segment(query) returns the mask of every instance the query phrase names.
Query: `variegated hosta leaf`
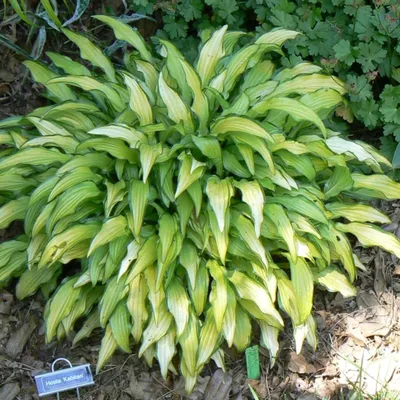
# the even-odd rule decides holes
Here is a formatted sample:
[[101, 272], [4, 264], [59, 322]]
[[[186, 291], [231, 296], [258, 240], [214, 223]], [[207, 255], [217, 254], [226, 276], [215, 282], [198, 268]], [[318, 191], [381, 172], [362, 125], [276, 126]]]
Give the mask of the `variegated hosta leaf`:
[[133, 179], [130, 184], [129, 197], [129, 203], [133, 218], [133, 224], [134, 232], [135, 236], [138, 236], [142, 227], [145, 213], [148, 202], [149, 192], [149, 184], [135, 179]]
[[332, 213], [333, 218], [339, 218], [343, 217], [352, 222], [365, 222], [390, 223], [390, 219], [386, 215], [370, 206], [362, 204], [354, 204], [334, 203], [330, 203], [326, 205], [328, 210]]
[[211, 78], [215, 75], [216, 66], [220, 58], [224, 57], [223, 39], [228, 27], [229, 26], [225, 25], [213, 34], [209, 41], [204, 45], [200, 53], [199, 59], [197, 63], [196, 69], [202, 80], [203, 86], [206, 86], [209, 82]]
[[72, 310], [72, 308], [80, 293], [80, 289], [74, 289], [74, 285], [78, 278], [73, 278], [64, 283], [56, 293], [51, 301], [48, 314], [46, 317], [46, 340], [50, 342], [55, 335], [57, 328], [60, 323]]
[[342, 224], [340, 223], [336, 224], [338, 230], [355, 235], [362, 245], [367, 247], [372, 246], [379, 246], [388, 251], [394, 254], [398, 257], [400, 257], [400, 241], [396, 236], [389, 232], [387, 232], [376, 226], [368, 224], [364, 224], [356, 222], [354, 222], [347, 224]]
[[182, 122], [184, 126], [187, 133], [192, 133], [194, 128], [191, 114], [187, 106], [180, 97], [176, 91], [175, 91], [168, 85], [163, 76], [162, 71], [159, 76], [159, 85], [160, 95], [168, 111], [168, 115], [174, 122], [178, 124]]
[[283, 207], [277, 204], [265, 204], [265, 213], [267, 218], [271, 220], [276, 227], [278, 235], [282, 237], [282, 238], [286, 243], [292, 259], [296, 262], [297, 258], [297, 251], [295, 241], [295, 234], [289, 218], [286, 213]]
[[225, 215], [230, 203], [230, 199], [234, 193], [234, 189], [232, 183], [228, 180], [221, 180], [216, 177], [210, 177], [207, 182], [206, 191], [211, 207], [215, 214], [217, 219], [220, 232], [223, 232], [225, 229]]
[[225, 270], [215, 262], [209, 262], [207, 266], [210, 270], [210, 274], [214, 280], [214, 285], [211, 292], [210, 297], [210, 302], [212, 306], [213, 311], [214, 321], [217, 332], [221, 332], [224, 318], [228, 303], [228, 282], [225, 275]]
[[167, 288], [167, 299], [168, 307], [173, 316], [174, 316], [176, 328], [176, 333], [178, 338], [182, 335], [187, 325], [189, 317], [189, 301], [185, 290], [181, 283], [177, 279], [173, 279], [169, 284]]
[[128, 25], [115, 18], [108, 16], [95, 16], [95, 18], [109, 25], [114, 31], [115, 37], [118, 39], [126, 41], [139, 51], [142, 57], [147, 61], [152, 62], [152, 57], [150, 53], [147, 49], [144, 40], [140, 34]]
[[131, 353], [129, 340], [130, 332], [130, 316], [124, 301], [121, 301], [117, 306], [114, 311], [110, 319], [110, 324], [114, 338], [121, 349], [128, 353]]
[[84, 37], [66, 29], [63, 29], [63, 33], [80, 48], [81, 53], [81, 57], [89, 61], [94, 65], [99, 67], [103, 69], [109, 79], [113, 82], [115, 81], [115, 71], [111, 62], [107, 57], [103, 55], [102, 51], [88, 39]]
[[275, 308], [268, 293], [267, 289], [263, 287], [255, 281], [239, 271], [235, 271], [229, 278], [235, 289], [237, 291], [241, 298], [252, 301], [256, 304], [263, 313], [269, 316], [274, 325], [279, 327], [283, 325], [283, 321], [277, 310]]
[[333, 268], [326, 268], [326, 269], [317, 274], [314, 278], [318, 283], [325, 287], [328, 291], [335, 292], [339, 292], [345, 297], [352, 297], [356, 295], [357, 291], [355, 287], [350, 284], [345, 275], [341, 273], [337, 270]]
[[261, 335], [261, 344], [269, 350], [271, 360], [270, 363], [272, 367], [275, 364], [276, 358], [279, 348], [279, 344], [278, 339], [279, 331], [276, 327], [269, 325], [264, 321], [260, 321]]
[[125, 75], [124, 78], [125, 83], [129, 90], [130, 96], [130, 100], [129, 104], [132, 110], [136, 112], [140, 120], [141, 124], [145, 125], [153, 123], [153, 114], [151, 106], [147, 97], [145, 93], [138, 82], [132, 77], [128, 75]]
[[201, 370], [204, 365], [210, 358], [218, 345], [220, 335], [215, 324], [215, 319], [213, 315], [213, 309], [211, 309], [207, 312], [204, 323], [201, 329], [198, 354], [196, 366], [196, 370]]
[[101, 343], [101, 347], [100, 349], [99, 356], [96, 368], [96, 373], [98, 373], [108, 360], [113, 354], [118, 347], [118, 344], [113, 335], [111, 325], [107, 325], [106, 331]]
[[178, 178], [178, 183], [177, 188], [175, 193], [175, 197], [177, 197], [185, 190], [202, 176], [205, 168], [205, 164], [198, 161], [190, 155], [182, 153], [179, 157], [181, 161]]
[[127, 304], [128, 309], [132, 317], [133, 323], [132, 331], [131, 332], [136, 343], [141, 339], [145, 324], [147, 320], [149, 315], [146, 306], [146, 301], [148, 292], [148, 288], [142, 275], [139, 275], [129, 283], [129, 288]]
[[299, 316], [300, 323], [304, 323], [309, 316], [311, 312], [312, 308], [313, 294], [313, 278], [311, 270], [308, 264], [304, 259], [298, 258], [297, 261], [290, 260], [291, 279], [293, 283], [293, 287], [294, 291], [297, 301], [298, 306]]
[[23, 224], [24, 232], [0, 245], [0, 286], [19, 278], [16, 289], [18, 299], [33, 295], [40, 289], [48, 300], [45, 310], [46, 340], [69, 338], [79, 318], [84, 322], [73, 344], [89, 336], [96, 327], [104, 331], [97, 367], [102, 368], [118, 348], [131, 353], [131, 337], [149, 366], [158, 361], [164, 379], [170, 372], [184, 375], [186, 391], [192, 391], [202, 370], [211, 358], [223, 369], [223, 344], [243, 352], [251, 343], [253, 325], [260, 326], [261, 344], [268, 349], [272, 366], [278, 356], [280, 330], [284, 323], [280, 310], [291, 318], [296, 349], [299, 353], [305, 339], [314, 349], [317, 343], [316, 326], [311, 314], [315, 284], [349, 298], [357, 293], [352, 283], [361, 264], [352, 249], [351, 234], [364, 246], [379, 246], [400, 258], [400, 243], [396, 236], [369, 223], [389, 223], [389, 218], [366, 202], [374, 198], [389, 200], [400, 198], [400, 185], [383, 172], [391, 168], [390, 163], [371, 146], [326, 128], [323, 121], [329, 121], [334, 107], [344, 101], [345, 85], [337, 78], [320, 72], [322, 68], [306, 61], [284, 69], [279, 58], [282, 44], [300, 33], [279, 28], [255, 38], [242, 32], [229, 32], [226, 25], [205, 38], [195, 66], [172, 43], [158, 37], [155, 47], [128, 24], [108, 15], [95, 17], [113, 29], [116, 38], [132, 46], [134, 51], [124, 52], [123, 65], [114, 65], [90, 39], [65, 29], [66, 37], [79, 47], [82, 60], [75, 60], [54, 52], [48, 54], [55, 67], [54, 71], [41, 62], [25, 61], [34, 80], [44, 86], [49, 102], [25, 116], [13, 116], [0, 122], [0, 230]]

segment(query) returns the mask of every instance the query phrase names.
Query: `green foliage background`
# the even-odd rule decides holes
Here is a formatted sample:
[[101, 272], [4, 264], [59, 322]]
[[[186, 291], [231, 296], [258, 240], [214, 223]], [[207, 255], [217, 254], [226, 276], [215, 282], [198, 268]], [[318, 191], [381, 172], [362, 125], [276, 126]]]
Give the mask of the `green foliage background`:
[[200, 37], [197, 32], [227, 23], [233, 28], [263, 33], [279, 26], [300, 31], [305, 34], [286, 44], [286, 57], [283, 61], [283, 66], [290, 67], [303, 60], [310, 60], [323, 66], [329, 71], [338, 75], [349, 85], [350, 110], [343, 110], [344, 117], [353, 123], [353, 116], [365, 126], [357, 122], [348, 127], [351, 133], [364, 132], [366, 127], [370, 130], [369, 139], [381, 136], [382, 151], [391, 158], [400, 138], [400, 67], [400, 3], [396, 0], [387, 1], [383, 0], [370, 1], [358, 0], [325, 0], [321, 1], [257, 0], [240, 1], [236, 0], [183, 0], [177, 1], [131, 0], [130, 6], [135, 12], [151, 15], [161, 14], [163, 29], [157, 33], [173, 40], [188, 58], [195, 58]]

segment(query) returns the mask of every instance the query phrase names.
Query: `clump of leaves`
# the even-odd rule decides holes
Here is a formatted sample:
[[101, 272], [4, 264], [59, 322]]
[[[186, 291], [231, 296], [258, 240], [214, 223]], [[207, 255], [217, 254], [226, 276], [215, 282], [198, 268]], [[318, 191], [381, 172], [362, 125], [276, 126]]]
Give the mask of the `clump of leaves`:
[[[305, 33], [286, 45], [288, 55], [281, 62], [287, 67], [291, 67], [304, 60], [318, 63], [328, 71], [334, 71], [347, 85], [351, 101], [349, 110], [338, 110], [350, 123], [355, 118], [362, 122], [369, 130], [377, 130], [382, 137], [382, 148], [387, 155], [391, 157], [400, 139], [400, 125], [392, 111], [396, 105], [396, 99], [389, 93], [400, 81], [400, 6], [396, 0], [375, 1], [357, 0], [287, 1], [267, 0], [251, 0], [244, 2], [233, 0], [208, 0], [204, 2], [196, 0], [170, 1], [160, 2], [153, 0], [131, 0], [132, 7], [136, 10], [150, 15], [160, 8], [163, 12], [163, 28], [158, 34], [174, 39], [179, 48], [188, 56], [196, 56], [192, 50], [199, 39], [189, 33], [228, 23], [243, 29], [253, 29], [256, 24], [258, 33], [263, 33], [277, 26], [300, 31]], [[396, 167], [400, 166], [400, 157], [394, 161]]]
[[[49, 298], [45, 312], [47, 341], [64, 338], [83, 319], [83, 328], [75, 335], [74, 344], [100, 326], [105, 330], [98, 362], [99, 370], [117, 348], [130, 353], [132, 343], [139, 344], [139, 354], [151, 365], [156, 358], [163, 375], [181, 370], [189, 392], [209, 358], [223, 366], [222, 341], [242, 352], [249, 345], [253, 323], [261, 327], [261, 344], [269, 349], [273, 363], [279, 349], [278, 336], [284, 325], [283, 312], [292, 320], [298, 352], [305, 339], [314, 347], [317, 343], [312, 311], [314, 284], [350, 297], [356, 292], [352, 285], [361, 264], [352, 250], [347, 234], [355, 235], [363, 246], [380, 246], [400, 257], [400, 243], [395, 236], [370, 223], [387, 223], [390, 219], [364, 202], [370, 198], [393, 199], [400, 197], [400, 185], [383, 174], [392, 165], [370, 145], [346, 139], [340, 133], [327, 129], [323, 122], [343, 100], [344, 84], [339, 79], [322, 73], [320, 67], [306, 62], [287, 69], [271, 61], [271, 54], [282, 56], [282, 43], [299, 35], [295, 31], [280, 29], [264, 34], [244, 47], [237, 44], [242, 32], [227, 32], [227, 25], [216, 31], [204, 45], [193, 67], [170, 42], [158, 39], [161, 56], [149, 49], [140, 35], [129, 26], [114, 18], [99, 16], [95, 18], [112, 27], [117, 37], [136, 48], [125, 56], [125, 66], [117, 69], [95, 44], [70, 30], [63, 31], [80, 49], [82, 57], [96, 68], [90, 69], [55, 52], [49, 55], [60, 74], [38, 62], [25, 62], [35, 80], [47, 87], [47, 96], [55, 104], [37, 109], [27, 116], [10, 118], [0, 122], [0, 202], [0, 230], [8, 227], [14, 220], [23, 220], [25, 234], [0, 245], [0, 281], [4, 285], [19, 276], [16, 292], [20, 300], [40, 290]], [[69, 276], [58, 282], [67, 270]]]

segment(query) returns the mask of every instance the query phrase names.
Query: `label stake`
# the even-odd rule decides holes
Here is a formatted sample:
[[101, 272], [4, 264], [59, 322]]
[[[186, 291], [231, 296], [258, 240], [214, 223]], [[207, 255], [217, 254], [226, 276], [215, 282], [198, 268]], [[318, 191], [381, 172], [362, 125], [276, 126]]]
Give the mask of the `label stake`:
[[261, 374], [260, 370], [259, 353], [258, 347], [256, 344], [255, 346], [247, 348], [245, 352], [246, 357], [247, 373], [249, 379], [259, 380]]
[[[77, 395], [77, 399], [80, 400], [80, 395], [79, 388], [85, 386], [94, 384], [92, 373], [90, 369], [90, 364], [81, 365], [73, 367], [70, 361], [64, 358], [58, 358], [52, 363], [51, 370], [52, 372], [39, 375], [35, 377], [36, 384], [39, 396], [41, 397], [53, 394], [57, 394], [57, 400], [60, 400], [59, 393], [68, 390], [76, 389]], [[69, 368], [67, 368], [55, 371], [54, 368], [56, 363], [62, 361], [63, 361], [69, 365]]]

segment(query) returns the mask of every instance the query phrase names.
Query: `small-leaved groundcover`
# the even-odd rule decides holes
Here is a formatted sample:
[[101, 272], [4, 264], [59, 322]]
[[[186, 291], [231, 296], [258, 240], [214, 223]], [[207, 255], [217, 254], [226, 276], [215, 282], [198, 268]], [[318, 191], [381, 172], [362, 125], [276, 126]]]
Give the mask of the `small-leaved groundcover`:
[[278, 351], [278, 335], [285, 325], [280, 310], [291, 317], [298, 352], [305, 339], [314, 347], [317, 343], [314, 320], [311, 314], [315, 284], [348, 297], [355, 294], [353, 283], [362, 265], [353, 252], [347, 233], [355, 236], [363, 246], [379, 246], [400, 257], [400, 244], [396, 237], [374, 225], [390, 222], [384, 214], [368, 205], [370, 198], [393, 199], [400, 198], [400, 186], [383, 173], [392, 167], [372, 146], [348, 139], [326, 128], [323, 122], [343, 99], [343, 82], [322, 73], [320, 67], [304, 62], [288, 70], [280, 67], [281, 44], [299, 33], [279, 28], [239, 46], [244, 34], [221, 28], [203, 45], [195, 66], [188, 64], [173, 44], [157, 38], [158, 56], [130, 26], [110, 17], [98, 15], [97, 19], [110, 26], [118, 39], [127, 41], [135, 50], [125, 54], [124, 66], [115, 66], [97, 46], [84, 37], [65, 29], [64, 34], [80, 48], [81, 58], [93, 64], [93, 70], [61, 54], [47, 53], [54, 64], [51, 69], [39, 62], [25, 62], [37, 82], [44, 84], [52, 105], [36, 109], [27, 116], [7, 118], [0, 123], [0, 230], [17, 220], [24, 221], [24, 234], [0, 245], [0, 282], [5, 285], [18, 276], [17, 295], [20, 300], [41, 290], [48, 299], [45, 311], [47, 341], [59, 340], [78, 327], [74, 344], [99, 327], [105, 329], [97, 366], [99, 370], [118, 347], [128, 353], [134, 344], [150, 366], [157, 359], [163, 376], [180, 371], [186, 379], [186, 388], [190, 392], [205, 364], [212, 358], [220, 367], [223, 363], [222, 343], [243, 352], [250, 343], [252, 326], [259, 324], [262, 344], [270, 351], [272, 363]]

